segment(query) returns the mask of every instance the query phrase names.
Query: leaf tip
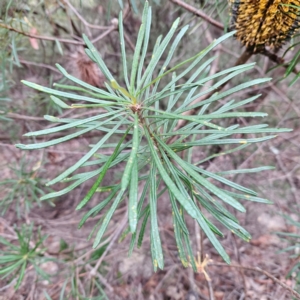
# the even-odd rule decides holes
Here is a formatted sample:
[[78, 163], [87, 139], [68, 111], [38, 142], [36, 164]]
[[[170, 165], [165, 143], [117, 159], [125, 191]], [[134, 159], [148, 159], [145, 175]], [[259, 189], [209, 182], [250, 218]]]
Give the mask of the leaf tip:
[[78, 204], [76, 208], [74, 209], [76, 210], [80, 210], [82, 207], [82, 205]]

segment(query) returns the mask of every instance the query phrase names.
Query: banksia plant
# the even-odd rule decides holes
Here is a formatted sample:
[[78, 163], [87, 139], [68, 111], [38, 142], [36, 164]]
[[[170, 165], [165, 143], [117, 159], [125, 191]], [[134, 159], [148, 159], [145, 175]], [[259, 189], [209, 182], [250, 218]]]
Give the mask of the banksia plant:
[[267, 46], [277, 50], [298, 31], [300, 27], [300, 1], [296, 0], [246, 0], [242, 1], [236, 0], [230, 0], [231, 12], [232, 17], [231, 28], [236, 31], [236, 37], [244, 45], [254, 53], [263, 52]]
[[[222, 238], [223, 232], [217, 227], [216, 221], [244, 240], [249, 241], [250, 235], [239, 223], [237, 218], [228, 210], [228, 206], [240, 212], [245, 212], [242, 201], [251, 201], [269, 203], [267, 199], [260, 198], [255, 191], [226, 179], [228, 175], [266, 170], [270, 167], [242, 170], [229, 170], [225, 172], [215, 173], [204, 168], [205, 163], [214, 158], [244, 149], [256, 143], [265, 141], [275, 137], [274, 133], [284, 132], [288, 129], [268, 128], [267, 124], [259, 124], [243, 127], [235, 123], [238, 118], [265, 117], [266, 113], [242, 111], [243, 106], [257, 99], [259, 95], [238, 101], [232, 100], [232, 94], [253, 86], [268, 82], [270, 78], [261, 78], [247, 81], [222, 92], [212, 93], [230, 79], [254, 67], [254, 63], [236, 66], [208, 76], [208, 70], [213, 61], [212, 50], [225, 40], [233, 36], [233, 31], [221, 37], [192, 57], [174, 66], [170, 66], [179, 43], [187, 31], [188, 25], [179, 29], [180, 19], [176, 20], [165, 37], [159, 36], [153, 49], [149, 49], [152, 16], [151, 9], [146, 1], [142, 17], [142, 21], [132, 59], [126, 55], [125, 41], [123, 33], [122, 12], [119, 17], [119, 35], [123, 69], [124, 84], [114, 77], [98, 52], [85, 35], [83, 38], [87, 46], [85, 50], [90, 59], [97, 64], [106, 79], [106, 90], [91, 85], [71, 75], [62, 66], [57, 65], [58, 70], [69, 80], [70, 84], [55, 84], [55, 88], [44, 87], [24, 80], [24, 84], [41, 92], [49, 94], [51, 99], [63, 109], [92, 109], [99, 108], [99, 113], [87, 118], [59, 118], [52, 116], [45, 116], [46, 121], [55, 122], [58, 126], [25, 134], [32, 137], [52, 134], [60, 132], [61, 136], [44, 142], [25, 145], [18, 143], [17, 147], [25, 150], [40, 149], [68, 141], [91, 131], [102, 133], [87, 153], [73, 165], [47, 184], [52, 185], [59, 182], [70, 184], [65, 189], [42, 196], [42, 200], [59, 197], [70, 192], [80, 185], [88, 181], [92, 186], [76, 208], [82, 210], [92, 198], [104, 192], [109, 193], [85, 214], [78, 227], [83, 226], [87, 219], [103, 214], [93, 231], [94, 236], [94, 248], [98, 246], [118, 206], [123, 202], [128, 208], [128, 227], [123, 236], [129, 235], [131, 239], [129, 253], [136, 246], [141, 246], [145, 234], [149, 234], [154, 269], [164, 268], [164, 258], [158, 223], [161, 202], [169, 200], [174, 227], [174, 235], [178, 248], [179, 256], [184, 266], [191, 266], [197, 270], [189, 228], [186, 223], [186, 218], [194, 218], [223, 259], [228, 263], [231, 261], [217, 237]], [[107, 186], [103, 184], [103, 178], [116, 167], [121, 174], [121, 179]], [[222, 145], [223, 151], [219, 153], [209, 153], [208, 148], [215, 145]], [[208, 154], [199, 161], [195, 161], [193, 155], [197, 150]], [[207, 99], [195, 104], [195, 100], [207, 94]], [[194, 115], [186, 115], [185, 112], [196, 108]], [[188, 121], [183, 127], [177, 126], [181, 120]], [[103, 155], [103, 149], [111, 154]], [[214, 84], [208, 85], [214, 79]], [[127, 64], [132, 61], [130, 68]]]

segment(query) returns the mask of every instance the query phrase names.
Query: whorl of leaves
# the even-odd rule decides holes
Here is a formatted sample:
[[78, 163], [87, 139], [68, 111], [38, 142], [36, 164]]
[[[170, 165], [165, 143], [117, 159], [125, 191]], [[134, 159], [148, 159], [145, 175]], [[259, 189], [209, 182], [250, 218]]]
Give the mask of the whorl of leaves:
[[248, 48], [253, 50], [254, 53], [263, 51], [266, 46], [276, 49], [278, 49], [282, 46], [284, 42], [289, 40], [300, 28], [300, 0], [230, 0], [231, 14], [231, 29], [237, 30], [236, 37], [244, 45]]

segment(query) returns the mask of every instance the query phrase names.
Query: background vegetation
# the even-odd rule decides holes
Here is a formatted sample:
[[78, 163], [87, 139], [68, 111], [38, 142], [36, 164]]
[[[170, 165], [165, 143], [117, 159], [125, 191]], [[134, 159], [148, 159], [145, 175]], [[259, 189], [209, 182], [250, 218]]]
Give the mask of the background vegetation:
[[[0, 199], [1, 214], [0, 221], [0, 275], [3, 279], [0, 284], [0, 294], [6, 299], [292, 299], [292, 291], [299, 289], [298, 253], [299, 215], [299, 113], [298, 80], [292, 72], [298, 58], [297, 37], [292, 42], [295, 46], [287, 45], [277, 54], [288, 62], [284, 68], [261, 55], [252, 56], [249, 62], [256, 62], [255, 67], [232, 79], [225, 89], [262, 77], [273, 77], [272, 81], [252, 86], [235, 94], [234, 99], [242, 100], [260, 94], [259, 98], [245, 106], [244, 111], [269, 113], [263, 122], [275, 128], [293, 128], [292, 132], [279, 133], [278, 137], [246, 148], [233, 154], [217, 155], [229, 149], [214, 145], [193, 152], [192, 161], [201, 161], [210, 156], [203, 165], [207, 171], [216, 172], [272, 166], [276, 169], [257, 173], [232, 174], [227, 178], [256, 191], [260, 197], [271, 200], [273, 205], [244, 201], [246, 213], [240, 213], [229, 206], [225, 207], [253, 237], [249, 244], [235, 237], [231, 231], [221, 228], [224, 234], [221, 243], [231, 259], [232, 266], [226, 265], [215, 249], [192, 219], [187, 219], [193, 253], [199, 253], [198, 273], [182, 266], [174, 237], [170, 203], [167, 196], [160, 198], [158, 205], [158, 222], [165, 259], [164, 269], [154, 273], [150, 250], [150, 234], [146, 234], [141, 249], [135, 249], [128, 258], [130, 237], [123, 234], [127, 227], [126, 202], [119, 206], [98, 248], [92, 249], [93, 239], [87, 240], [94, 226], [104, 215], [99, 214], [78, 231], [77, 226], [85, 213], [106, 197], [100, 192], [84, 210], [76, 210], [77, 205], [91, 188], [92, 182], [85, 182], [70, 193], [50, 200], [40, 201], [40, 197], [54, 190], [62, 189], [66, 186], [63, 182], [47, 188], [45, 184], [76, 162], [100, 137], [97, 131], [46, 149], [27, 152], [17, 149], [14, 144], [28, 144], [46, 141], [44, 136], [22, 137], [25, 133], [53, 127], [43, 116], [52, 115], [61, 118], [85, 118], [93, 115], [97, 109], [64, 110], [49, 99], [49, 95], [24, 86], [19, 80], [27, 80], [50, 88], [54, 82], [67, 83], [54, 64], [61, 64], [70, 74], [99, 88], [104, 88], [104, 76], [84, 53], [82, 35], [86, 34], [101, 54], [110, 71], [123, 87], [125, 84], [117, 23], [121, 1], [4, 1], [0, 8], [0, 52], [1, 58], [0, 89], [0, 162], [1, 166]], [[193, 9], [181, 6], [181, 1], [151, 1], [153, 13], [149, 49], [153, 49], [158, 35], [166, 35], [176, 18], [180, 17], [179, 30], [187, 24], [191, 27], [182, 40], [171, 61], [172, 66], [197, 54], [226, 32], [229, 24], [229, 12], [227, 1], [186, 1]], [[132, 62], [143, 6], [139, 1], [123, 3], [124, 38], [129, 66]], [[212, 75], [233, 66], [244, 50], [238, 41], [230, 37], [209, 54], [216, 57], [206, 75]], [[117, 166], [104, 181], [105, 186], [119, 181], [124, 167]], [[260, 121], [247, 117], [239, 117], [230, 121], [245, 126], [258, 125]], [[213, 261], [202, 270], [206, 253]], [[232, 99], [223, 97], [220, 101], [220, 107]], [[102, 151], [102, 155], [112, 154], [109, 148]], [[168, 100], [162, 100], [162, 107], [168, 108]], [[182, 84], [189, 80], [189, 75], [181, 79]], [[59, 139], [61, 133], [52, 136]], [[237, 138], [245, 138], [241, 133]]]

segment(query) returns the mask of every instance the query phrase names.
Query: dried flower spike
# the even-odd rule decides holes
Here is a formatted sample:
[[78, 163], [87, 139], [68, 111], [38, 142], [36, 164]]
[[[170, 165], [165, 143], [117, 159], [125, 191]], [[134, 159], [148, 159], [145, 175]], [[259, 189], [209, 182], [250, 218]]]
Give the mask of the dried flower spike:
[[236, 36], [238, 40], [249, 49], [256, 53], [264, 51], [266, 46], [277, 50], [294, 35], [296, 31], [300, 29], [300, 0], [229, 0], [231, 9], [231, 29], [237, 30]]
[[206, 253], [204, 260], [201, 263], [201, 258], [200, 253], [198, 253], [196, 262], [197, 270], [199, 273], [203, 273], [207, 281], [211, 281], [211, 280], [208, 274], [205, 269], [208, 265], [209, 263], [213, 262], [213, 259], [212, 261]]

